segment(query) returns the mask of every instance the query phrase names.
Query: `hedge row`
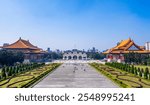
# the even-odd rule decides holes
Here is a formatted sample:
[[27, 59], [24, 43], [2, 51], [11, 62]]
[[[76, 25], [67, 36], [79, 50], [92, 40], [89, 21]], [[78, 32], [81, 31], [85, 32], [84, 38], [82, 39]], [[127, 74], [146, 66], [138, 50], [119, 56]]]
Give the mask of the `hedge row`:
[[107, 65], [121, 70], [134, 74], [143, 78], [148, 79], [150, 80], [150, 76], [149, 69], [147, 68], [145, 68], [145, 70], [142, 68], [138, 68], [133, 65], [126, 64], [114, 62], [112, 63], [105, 63], [105, 65]]
[[21, 88], [27, 88], [32, 85], [43, 77], [56, 68], [61, 64], [52, 64], [52, 68], [51, 68], [47, 71], [35, 78], [31, 81], [26, 84], [22, 85]]
[[40, 67], [45, 65], [45, 63], [33, 63], [29, 64], [23, 64], [15, 66], [11, 66], [3, 67], [1, 72], [0, 79], [1, 80], [7, 79], [11, 77], [12, 76], [14, 76], [20, 73], [35, 69], [36, 68]]

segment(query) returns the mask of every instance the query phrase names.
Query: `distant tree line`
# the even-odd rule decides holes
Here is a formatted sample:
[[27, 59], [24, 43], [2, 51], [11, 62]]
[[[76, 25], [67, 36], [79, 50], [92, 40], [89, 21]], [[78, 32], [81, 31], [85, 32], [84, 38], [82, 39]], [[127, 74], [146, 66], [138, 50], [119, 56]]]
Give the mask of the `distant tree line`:
[[63, 58], [63, 54], [62, 53], [50, 52], [44, 55], [44, 59], [54, 60], [55, 59], [62, 59]]
[[119, 69], [125, 71], [136, 75], [137, 76], [141, 77], [142, 78], [149, 79], [150, 81], [150, 75], [149, 68], [145, 68], [145, 71], [143, 68], [139, 68], [138, 66], [138, 68], [133, 65], [126, 64], [114, 62], [112, 63], [106, 63], [106, 65]]
[[150, 55], [148, 54], [143, 54], [131, 52], [129, 53], [124, 55], [125, 59], [125, 63], [132, 64], [137, 64], [146, 65], [150, 65]]
[[21, 52], [14, 52], [6, 50], [0, 50], [0, 65], [3, 66], [5, 65], [8, 66], [14, 65], [14, 63], [18, 62], [22, 63], [24, 60], [24, 54]]
[[97, 52], [87, 52], [87, 56], [88, 58], [97, 60], [105, 58], [105, 55], [101, 53]]

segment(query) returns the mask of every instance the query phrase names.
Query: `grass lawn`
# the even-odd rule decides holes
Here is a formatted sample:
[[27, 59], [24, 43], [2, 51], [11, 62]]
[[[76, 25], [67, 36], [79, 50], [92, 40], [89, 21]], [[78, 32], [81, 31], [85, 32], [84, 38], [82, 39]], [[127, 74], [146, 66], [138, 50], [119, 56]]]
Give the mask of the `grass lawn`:
[[0, 88], [19, 88], [29, 86], [31, 85], [38, 80], [53, 70], [61, 64], [49, 64], [51, 65], [46, 65], [42, 67], [26, 72], [13, 77], [14, 78], [4, 80], [0, 82]]
[[101, 73], [108, 77], [110, 79], [121, 87], [128, 88], [150, 88], [150, 80], [147, 80], [139, 77], [133, 74], [123, 71], [119, 69], [113, 68], [102, 64], [94, 63], [89, 64], [96, 69]]

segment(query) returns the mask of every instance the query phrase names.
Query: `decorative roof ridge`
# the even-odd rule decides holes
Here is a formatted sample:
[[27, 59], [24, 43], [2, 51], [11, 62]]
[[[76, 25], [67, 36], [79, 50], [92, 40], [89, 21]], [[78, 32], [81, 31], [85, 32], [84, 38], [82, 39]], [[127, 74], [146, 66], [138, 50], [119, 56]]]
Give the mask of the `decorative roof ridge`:
[[[27, 47], [31, 49], [42, 49], [37, 47], [38, 46], [35, 46], [28, 41], [30, 40], [25, 40], [20, 38], [19, 40], [22, 42], [20, 43], [22, 43]], [[24, 44], [27, 43], [30, 45], [28, 45]], [[26, 43], [24, 43], [24, 42], [25, 42]]]
[[15, 44], [21, 40], [21, 36], [18, 41], [17, 39], [17, 41], [13, 43], [8, 45], [9, 46], [3, 46], [3, 48], [8, 48], [6, 47], [11, 46]]
[[[125, 47], [130, 43], [134, 41], [130, 40], [132, 39], [130, 38], [126, 40], [122, 40], [118, 46], [118, 48]], [[123, 45], [123, 41], [124, 42], [127, 41], [124, 45], [121, 46], [122, 43]], [[116, 47], [117, 47], [117, 46], [116, 45]]]
[[132, 39], [131, 42], [128, 44], [127, 45], [124, 50], [124, 51], [128, 49], [133, 45], [135, 45], [134, 41]]
[[29, 48], [29, 45], [28, 47], [25, 43], [21, 42], [24, 40], [23, 39], [19, 39], [20, 42], [24, 45]]
[[136, 46], [138, 49], [144, 51], [142, 48], [139, 48], [141, 47], [136, 44], [135, 43], [132, 39], [133, 44], [132, 44], [125, 49], [125, 50], [129, 49], [132, 45]]

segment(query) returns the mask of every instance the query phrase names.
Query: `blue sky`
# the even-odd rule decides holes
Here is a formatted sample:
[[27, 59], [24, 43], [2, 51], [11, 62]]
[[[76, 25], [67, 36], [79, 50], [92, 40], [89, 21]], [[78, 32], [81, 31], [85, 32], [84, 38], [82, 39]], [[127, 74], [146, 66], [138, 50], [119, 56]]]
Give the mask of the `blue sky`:
[[11, 43], [15, 41], [20, 37], [24, 39], [28, 39], [34, 44], [44, 49], [48, 47], [54, 50], [57, 49], [65, 50], [74, 48], [87, 50], [88, 48], [95, 47], [102, 51], [103, 50], [110, 48], [116, 45], [117, 42], [125, 39], [132, 38], [136, 43], [143, 46], [145, 42], [150, 41], [150, 5], [150, 0], [0, 0], [0, 46], [4, 43]]

